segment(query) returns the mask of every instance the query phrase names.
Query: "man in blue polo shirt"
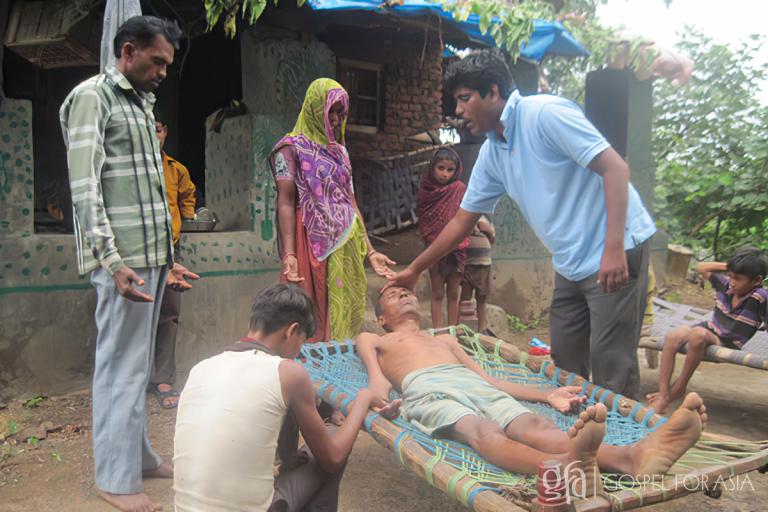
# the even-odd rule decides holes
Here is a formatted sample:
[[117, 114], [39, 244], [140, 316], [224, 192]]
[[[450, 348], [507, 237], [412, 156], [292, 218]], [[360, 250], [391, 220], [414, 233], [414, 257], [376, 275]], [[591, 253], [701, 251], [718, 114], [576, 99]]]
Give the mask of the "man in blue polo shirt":
[[551, 95], [520, 96], [502, 54], [496, 50], [475, 51], [447, 68], [444, 91], [456, 99], [456, 113], [473, 134], [487, 133], [488, 138], [481, 149], [459, 212], [430, 246], [402, 272], [390, 277], [390, 284], [413, 288], [420, 273], [452, 249], [469, 234], [481, 215], [492, 213], [504, 193], [511, 197], [544, 245], [550, 250], [556, 273], [550, 317], [553, 359], [558, 366], [588, 378], [591, 370], [593, 382], [633, 398], [639, 395], [639, 373], [637, 347], [644, 309], [648, 275], [649, 239], [655, 232], [655, 225], [629, 181], [629, 167], [574, 103]]

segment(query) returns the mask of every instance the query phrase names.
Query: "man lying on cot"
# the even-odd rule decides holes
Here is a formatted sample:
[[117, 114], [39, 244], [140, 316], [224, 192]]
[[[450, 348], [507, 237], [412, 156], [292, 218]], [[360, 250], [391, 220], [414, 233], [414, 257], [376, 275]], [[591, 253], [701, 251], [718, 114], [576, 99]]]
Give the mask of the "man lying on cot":
[[[205, 360], [193, 367], [179, 401], [174, 444], [175, 482], [175, 508], [176, 512], [234, 510], [263, 511], [336, 510], [339, 486], [345, 463], [373, 399], [372, 392], [365, 388], [358, 392], [344, 424], [332, 436], [317, 411], [314, 391], [308, 374], [300, 364], [294, 361], [308, 335], [315, 332], [312, 301], [296, 285], [280, 284], [265, 289], [257, 295], [253, 305], [248, 335], [227, 348], [223, 353]], [[280, 446], [281, 464], [278, 477], [274, 476], [273, 467], [279, 436], [281, 445], [292, 438], [280, 426], [291, 424], [294, 415], [308, 448], [297, 451], [297, 438], [293, 436], [293, 446]], [[379, 411], [389, 418], [395, 414], [399, 403], [394, 402]], [[290, 461], [281, 456], [291, 454]]]
[[444, 335], [433, 337], [419, 330], [420, 311], [417, 297], [405, 287], [390, 287], [383, 292], [376, 305], [377, 322], [389, 333], [382, 336], [369, 333], [360, 334], [357, 341], [358, 353], [368, 371], [370, 386], [376, 397], [375, 406], [386, 404], [392, 386], [403, 395], [402, 417], [427, 434], [455, 439], [472, 447], [488, 461], [511, 472], [535, 473], [541, 461], [559, 459], [565, 464], [574, 463], [583, 470], [588, 480], [586, 489], [600, 489], [599, 469], [636, 476], [664, 474], [697, 441], [706, 422], [705, 406], [698, 394], [690, 393], [681, 406], [660, 428], [635, 444], [624, 446], [602, 445], [607, 414], [606, 406], [600, 403], [585, 408], [566, 434], [548, 419], [531, 412], [517, 400], [546, 403], [563, 413], [576, 412], [587, 399], [579, 395], [580, 387], [569, 386], [551, 389], [515, 384], [490, 376], [463, 351], [455, 337]]

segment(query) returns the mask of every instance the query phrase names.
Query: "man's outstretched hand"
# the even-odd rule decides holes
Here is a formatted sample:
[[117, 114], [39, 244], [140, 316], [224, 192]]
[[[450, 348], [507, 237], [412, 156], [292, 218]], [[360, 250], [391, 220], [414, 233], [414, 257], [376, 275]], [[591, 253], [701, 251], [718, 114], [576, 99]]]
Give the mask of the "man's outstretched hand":
[[547, 402], [555, 409], [562, 413], [569, 413], [578, 411], [579, 407], [586, 402], [587, 398], [582, 392], [581, 386], [564, 386], [554, 390], [547, 395]]
[[411, 270], [409, 266], [406, 269], [389, 277], [387, 283], [382, 290], [382, 292], [392, 287], [402, 287], [410, 290], [414, 290], [419, 278], [419, 274]]
[[138, 276], [131, 268], [125, 266], [114, 272], [113, 279], [118, 292], [123, 298], [136, 302], [154, 302], [154, 297], [138, 290], [136, 287], [144, 286], [145, 281]]
[[179, 263], [175, 262], [170, 270], [167, 278], [166, 285], [178, 292], [183, 292], [192, 288], [192, 285], [186, 280], [196, 280], [200, 279], [199, 275], [195, 274]]

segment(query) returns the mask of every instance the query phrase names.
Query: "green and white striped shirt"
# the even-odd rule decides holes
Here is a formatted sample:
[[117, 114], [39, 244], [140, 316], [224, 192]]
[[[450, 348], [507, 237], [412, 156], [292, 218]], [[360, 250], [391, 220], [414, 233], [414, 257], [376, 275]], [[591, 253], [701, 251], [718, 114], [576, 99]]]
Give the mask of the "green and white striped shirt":
[[153, 109], [155, 98], [153, 94], [136, 91], [127, 79], [114, 67], [108, 67], [105, 72], [81, 83], [68, 95], [60, 109], [60, 120], [68, 157], [69, 177], [72, 196], [79, 271], [81, 275], [102, 266], [111, 274], [125, 266], [137, 268], [154, 267], [172, 263], [173, 254], [170, 218], [166, 200], [161, 153], [156, 135]]

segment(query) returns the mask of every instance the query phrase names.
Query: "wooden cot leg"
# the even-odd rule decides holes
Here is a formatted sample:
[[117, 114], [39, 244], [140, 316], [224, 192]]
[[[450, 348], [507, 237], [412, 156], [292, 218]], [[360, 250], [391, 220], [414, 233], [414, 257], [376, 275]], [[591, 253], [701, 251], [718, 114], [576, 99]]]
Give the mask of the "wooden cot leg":
[[718, 481], [710, 484], [704, 484], [704, 494], [708, 497], [715, 499], [719, 499], [723, 492], [723, 483]]

